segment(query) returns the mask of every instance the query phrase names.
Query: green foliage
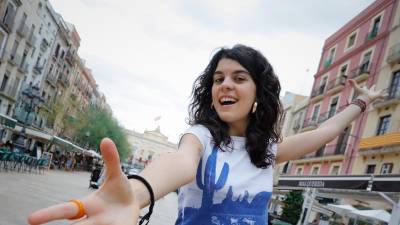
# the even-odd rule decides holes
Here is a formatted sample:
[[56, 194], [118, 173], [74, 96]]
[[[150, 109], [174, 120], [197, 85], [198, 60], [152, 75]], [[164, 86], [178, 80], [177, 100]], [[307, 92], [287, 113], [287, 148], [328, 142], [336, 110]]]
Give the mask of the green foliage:
[[303, 198], [302, 191], [293, 190], [295, 191], [291, 191], [285, 195], [284, 205], [282, 214], [281, 219], [292, 224], [297, 224], [297, 223], [300, 218], [301, 210], [302, 212]]
[[76, 130], [75, 135], [76, 140], [84, 146], [90, 145], [89, 146], [94, 149], [99, 149], [100, 142], [103, 138], [107, 137], [113, 140], [117, 147], [121, 160], [125, 159], [129, 155], [131, 151], [129, 144], [122, 128], [118, 124], [117, 120], [112, 117], [108, 112], [103, 109], [95, 107], [90, 107], [87, 111], [83, 113], [78, 117], [77, 126]]

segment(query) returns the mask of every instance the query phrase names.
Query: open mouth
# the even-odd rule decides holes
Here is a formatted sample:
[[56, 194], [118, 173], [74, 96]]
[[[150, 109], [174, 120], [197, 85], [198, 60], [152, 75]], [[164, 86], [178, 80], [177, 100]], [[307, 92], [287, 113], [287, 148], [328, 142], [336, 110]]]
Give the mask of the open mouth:
[[229, 97], [224, 97], [219, 100], [220, 104], [224, 106], [227, 105], [231, 105], [236, 103], [237, 101], [236, 99]]

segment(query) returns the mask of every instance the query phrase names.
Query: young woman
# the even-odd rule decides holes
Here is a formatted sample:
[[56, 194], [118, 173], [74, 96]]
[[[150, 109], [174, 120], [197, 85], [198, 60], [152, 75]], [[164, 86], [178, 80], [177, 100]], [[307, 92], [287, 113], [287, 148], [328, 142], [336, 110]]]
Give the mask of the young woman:
[[[359, 97], [344, 110], [322, 124], [317, 129], [290, 137], [281, 140], [278, 125], [281, 112], [281, 104], [279, 100], [280, 88], [279, 81], [270, 64], [260, 52], [249, 47], [238, 44], [231, 49], [227, 48], [220, 49], [213, 57], [205, 70], [195, 82], [193, 89], [193, 100], [190, 106], [190, 128], [182, 135], [177, 152], [160, 157], [139, 174], [151, 185], [156, 200], [179, 188], [179, 213], [176, 225], [237, 224], [252, 224], [263, 225], [267, 223], [267, 204], [272, 192], [273, 164], [295, 159], [316, 150], [339, 135], [352, 121], [358, 117], [368, 104], [378, 98], [383, 97], [383, 93], [374, 89], [360, 88], [353, 80], [348, 81], [355, 89]], [[140, 209], [148, 205], [150, 201], [149, 190], [141, 180], [128, 180], [121, 170], [117, 149], [111, 140], [105, 138], [101, 143], [101, 150], [107, 169], [106, 179], [101, 188], [92, 194], [74, 202], [63, 203], [36, 212], [30, 215], [28, 220], [30, 224], [41, 224], [55, 220], [76, 218], [85, 215], [76, 225], [101, 225], [105, 224], [122, 225], [136, 225]]]

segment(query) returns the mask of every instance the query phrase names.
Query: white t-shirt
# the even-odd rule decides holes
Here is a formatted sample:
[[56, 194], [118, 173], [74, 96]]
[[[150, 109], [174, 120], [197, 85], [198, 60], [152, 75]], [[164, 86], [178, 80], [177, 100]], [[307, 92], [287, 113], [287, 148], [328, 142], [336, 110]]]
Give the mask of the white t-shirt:
[[[203, 154], [197, 171], [195, 180], [179, 189], [178, 204], [178, 217], [175, 225], [242, 225], [246, 224], [253, 225], [263, 225], [267, 224], [267, 207], [273, 188], [273, 170], [272, 166], [266, 169], [258, 168], [251, 163], [250, 158], [245, 148], [245, 137], [239, 137], [231, 136], [231, 148], [223, 147], [225, 151], [218, 150], [214, 145], [211, 134], [205, 126], [199, 125], [195, 125], [188, 129], [184, 134], [190, 133], [196, 136], [199, 140], [203, 147]], [[278, 148], [276, 144], [271, 144], [269, 147], [275, 155]]]

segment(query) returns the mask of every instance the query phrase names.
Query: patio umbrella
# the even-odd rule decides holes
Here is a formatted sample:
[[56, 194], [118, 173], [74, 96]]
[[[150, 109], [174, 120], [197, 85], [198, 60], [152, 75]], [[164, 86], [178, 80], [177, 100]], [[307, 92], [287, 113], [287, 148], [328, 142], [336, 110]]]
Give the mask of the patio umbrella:
[[353, 214], [353, 211], [357, 211], [357, 209], [350, 205], [339, 205], [329, 204], [328, 203], [327, 208], [333, 211], [337, 214], [342, 215], [347, 214], [345, 215], [349, 215]]
[[89, 150], [85, 151], [85, 154], [89, 155], [93, 157], [101, 158], [101, 155], [96, 152], [97, 151], [92, 150]]
[[358, 210], [353, 212], [356, 215], [362, 218], [373, 219], [373, 220], [384, 221], [384, 222], [389, 223], [391, 215], [391, 214], [384, 210]]

